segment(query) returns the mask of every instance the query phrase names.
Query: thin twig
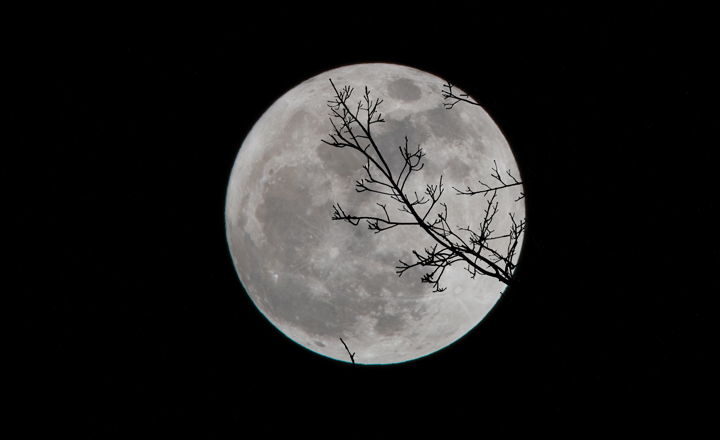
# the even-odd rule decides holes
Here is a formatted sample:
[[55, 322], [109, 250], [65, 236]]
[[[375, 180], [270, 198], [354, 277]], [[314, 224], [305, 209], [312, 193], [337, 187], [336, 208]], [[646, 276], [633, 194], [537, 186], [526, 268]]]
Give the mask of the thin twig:
[[350, 356], [351, 360], [353, 364], [354, 366], [355, 364], [354, 357], [355, 353], [352, 353], [351, 355], [350, 351], [344, 341], [340, 338], [341, 341], [345, 347], [347, 351]]
[[443, 89], [446, 88], [449, 90], [442, 90], [442, 95], [444, 99], [453, 99], [456, 101], [444, 103], [445, 109], [452, 109], [457, 103], [462, 102], [468, 103], [474, 105], [479, 106], [480, 104], [469, 99], [468, 95], [466, 94], [455, 95], [452, 90], [452, 85], [449, 81], [447, 84], [443, 84]]

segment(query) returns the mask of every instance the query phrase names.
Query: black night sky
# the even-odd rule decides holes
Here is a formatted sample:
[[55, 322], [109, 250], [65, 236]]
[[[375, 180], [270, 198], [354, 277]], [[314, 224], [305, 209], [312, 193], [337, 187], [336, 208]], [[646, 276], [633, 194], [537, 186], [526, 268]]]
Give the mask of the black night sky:
[[[16, 381], [24, 390], [15, 406], [32, 430], [120, 437], [149, 433], [199, 432], [211, 436], [284, 437], [288, 434], [340, 438], [392, 438], [435, 433], [449, 439], [459, 434], [609, 433], [688, 432], [707, 424], [711, 409], [699, 404], [710, 390], [710, 296], [719, 290], [715, 273], [717, 230], [713, 215], [710, 130], [719, 126], [707, 110], [715, 98], [708, 12], [654, 8], [613, 10], [583, 6], [575, 9], [491, 10], [480, 4], [426, 2], [418, 9], [285, 6], [183, 17], [100, 14], [92, 21], [26, 18], [4, 37], [9, 109], [2, 141], [10, 218], [6, 294], [23, 298], [10, 338], [20, 343], [21, 355], [9, 359], [21, 370]], [[500, 127], [513, 149], [527, 188], [528, 228], [518, 273], [524, 285], [510, 291], [482, 324], [453, 346], [420, 360], [392, 366], [354, 366], [318, 356], [287, 339], [260, 314], [241, 287], [226, 244], [224, 217], [226, 187], [239, 146], [257, 119], [280, 96], [303, 80], [335, 67], [362, 62], [388, 62], [419, 68], [451, 81], [476, 98]]]

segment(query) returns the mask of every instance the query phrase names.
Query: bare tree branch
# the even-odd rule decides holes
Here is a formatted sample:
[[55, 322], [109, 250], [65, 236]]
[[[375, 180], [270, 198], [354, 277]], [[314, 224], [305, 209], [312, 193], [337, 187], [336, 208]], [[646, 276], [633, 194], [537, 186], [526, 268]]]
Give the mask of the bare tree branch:
[[478, 106], [481, 105], [469, 99], [468, 95], [466, 94], [455, 95], [452, 90], [452, 86], [450, 82], [446, 83], [448, 84], [443, 84], [443, 89], [447, 88], [447, 90], [442, 90], [442, 95], [445, 100], [449, 99], [454, 101], [444, 103], [445, 109], [451, 109], [459, 102], [465, 102], [474, 105]]
[[353, 365], [355, 365], [354, 357], [355, 353], [352, 353], [351, 355], [350, 351], [344, 341], [340, 338], [341, 341], [345, 347], [348, 353], [349, 354]]
[[[409, 140], [405, 136], [405, 145], [398, 147], [404, 163], [398, 175], [394, 176], [374, 140], [371, 130], [372, 124], [385, 122], [378, 108], [383, 100], [370, 100], [370, 92], [366, 86], [363, 98], [351, 109], [349, 102], [354, 89], [347, 86], [339, 90], [330, 79], [335, 95], [333, 100], [328, 101], [332, 131], [329, 135], [330, 140], [322, 140], [325, 144], [338, 148], [349, 148], [356, 151], [364, 157], [366, 163], [363, 167], [366, 177], [356, 182], [356, 192], [369, 192], [388, 197], [398, 205], [397, 210], [405, 217], [402, 221], [389, 214], [387, 204], [377, 203], [383, 213], [378, 215], [354, 215], [346, 213], [339, 204], [334, 205], [332, 219], [345, 221], [355, 226], [362, 220], [366, 221], [370, 230], [378, 233], [400, 226], [417, 226], [435, 242], [421, 252], [413, 250], [416, 261], [410, 264], [401, 260], [396, 272], [400, 276], [413, 267], [424, 267], [430, 270], [422, 276], [421, 281], [432, 285], [435, 292], [443, 292], [446, 288], [439, 285], [446, 268], [456, 263], [465, 264], [465, 268], [473, 278], [478, 274], [495, 278], [507, 285], [513, 284], [514, 259], [518, 241], [525, 229], [525, 219], [518, 224], [511, 213], [512, 228], [506, 235], [494, 235], [495, 231], [491, 227], [498, 210], [496, 199], [497, 191], [522, 184], [507, 170], [509, 180], [505, 182], [499, 173], [495, 161], [491, 176], [499, 183], [492, 187], [482, 182], [485, 190], [456, 190], [458, 195], [490, 195], [478, 233], [469, 227], [456, 229], [468, 238], [464, 238], [449, 224], [447, 205], [439, 201], [444, 191], [441, 175], [437, 185], [427, 184], [424, 194], [420, 195], [416, 192], [408, 194], [405, 187], [410, 175], [423, 169], [425, 153], [419, 145], [414, 149], [408, 148]], [[448, 82], [446, 91], [442, 91], [444, 99], [455, 99], [445, 106], [449, 109], [460, 101], [479, 106], [464, 95], [455, 96]], [[490, 241], [505, 238], [509, 241], [506, 251], [501, 252], [489, 246]]]
[[[506, 170], [507, 175], [513, 180], [513, 183], [505, 183], [500, 176], [497, 169], [497, 164], [494, 160], [493, 174], [490, 176], [500, 182], [500, 186], [491, 187], [481, 181], [478, 182], [487, 189], [481, 190], [472, 190], [469, 186], [464, 190], [460, 190], [454, 187], [458, 195], [470, 195], [481, 194], [486, 195], [491, 192], [494, 192], [498, 190], [515, 186], [522, 185], [522, 182], [520, 182], [511, 174], [509, 170]], [[526, 197], [522, 191], [519, 197], [515, 200], [516, 202]]]

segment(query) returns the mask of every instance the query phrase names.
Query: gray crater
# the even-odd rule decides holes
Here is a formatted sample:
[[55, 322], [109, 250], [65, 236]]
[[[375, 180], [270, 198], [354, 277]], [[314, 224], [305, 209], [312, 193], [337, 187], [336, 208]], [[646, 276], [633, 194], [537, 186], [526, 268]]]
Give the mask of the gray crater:
[[417, 101], [422, 97], [422, 91], [410, 78], [400, 78], [390, 83], [388, 87], [389, 97], [406, 102]]

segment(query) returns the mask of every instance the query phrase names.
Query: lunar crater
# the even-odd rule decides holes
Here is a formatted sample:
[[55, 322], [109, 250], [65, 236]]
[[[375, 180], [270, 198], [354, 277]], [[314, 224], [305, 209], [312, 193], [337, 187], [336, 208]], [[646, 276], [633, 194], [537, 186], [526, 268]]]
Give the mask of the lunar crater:
[[410, 102], [420, 100], [422, 97], [422, 91], [414, 82], [414, 81], [408, 78], [400, 78], [391, 82], [388, 86], [389, 97], [397, 99], [406, 102]]

